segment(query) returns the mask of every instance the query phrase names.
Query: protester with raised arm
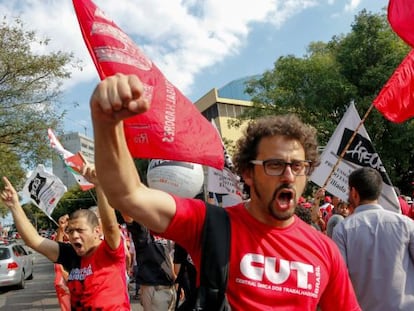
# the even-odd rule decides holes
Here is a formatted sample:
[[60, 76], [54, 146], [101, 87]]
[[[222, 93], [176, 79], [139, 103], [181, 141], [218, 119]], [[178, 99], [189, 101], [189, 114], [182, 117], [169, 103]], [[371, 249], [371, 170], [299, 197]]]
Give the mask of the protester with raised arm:
[[70, 215], [66, 229], [70, 243], [57, 242], [40, 236], [25, 214], [19, 202], [17, 192], [7, 178], [3, 178], [5, 187], [1, 193], [1, 198], [12, 214], [17, 229], [27, 245], [45, 256], [53, 262], [61, 264], [69, 274], [67, 280], [71, 298], [71, 310], [130, 310], [129, 298], [127, 294], [125, 264], [125, 253], [114, 211], [109, 205], [97, 182], [96, 175], [94, 168], [87, 164], [83, 169], [82, 174], [91, 182], [95, 183], [98, 200], [98, 206], [102, 222], [102, 229], [105, 236], [104, 240], [100, 239], [101, 230], [98, 219], [94, 213], [86, 209], [77, 210]]
[[[309, 174], [319, 162], [315, 129], [303, 123], [294, 114], [257, 119], [249, 124], [243, 137], [239, 140], [233, 162], [238, 173], [250, 188], [250, 201], [226, 208], [231, 227], [231, 236], [228, 283], [225, 295], [232, 310], [316, 310], [318, 306], [323, 310], [347, 311], [360, 310], [345, 264], [338, 249], [331, 239], [310, 227], [295, 215], [295, 207], [305, 188]], [[144, 86], [136, 76], [118, 74], [101, 81], [93, 92], [90, 103], [95, 139], [95, 160], [99, 181], [111, 205], [159, 235], [175, 241], [189, 252], [198, 271], [200, 271], [202, 230], [207, 208], [205, 202], [195, 199], [185, 199], [157, 190], [148, 188], [141, 182], [126, 143], [122, 120], [150, 109], [148, 102], [143, 98]], [[151, 143], [141, 148], [152, 148]]]

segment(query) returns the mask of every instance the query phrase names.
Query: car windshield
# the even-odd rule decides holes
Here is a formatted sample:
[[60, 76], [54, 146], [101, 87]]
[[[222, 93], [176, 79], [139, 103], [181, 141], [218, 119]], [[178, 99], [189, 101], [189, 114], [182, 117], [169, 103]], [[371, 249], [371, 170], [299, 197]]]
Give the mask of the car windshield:
[[0, 246], [0, 260], [7, 259], [11, 258], [10, 257], [10, 252], [8, 248], [1, 248]]

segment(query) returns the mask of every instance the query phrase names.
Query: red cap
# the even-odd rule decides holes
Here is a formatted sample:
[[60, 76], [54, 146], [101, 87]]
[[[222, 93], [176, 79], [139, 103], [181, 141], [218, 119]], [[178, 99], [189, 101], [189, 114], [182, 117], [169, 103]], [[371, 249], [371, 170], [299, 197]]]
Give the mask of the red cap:
[[324, 201], [324, 202], [331, 203], [332, 201], [331, 197], [329, 196], [325, 196]]

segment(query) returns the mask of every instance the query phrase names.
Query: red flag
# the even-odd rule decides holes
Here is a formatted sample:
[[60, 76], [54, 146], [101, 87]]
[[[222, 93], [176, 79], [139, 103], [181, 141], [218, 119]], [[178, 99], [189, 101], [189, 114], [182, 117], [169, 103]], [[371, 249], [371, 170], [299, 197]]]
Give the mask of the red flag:
[[127, 143], [133, 157], [142, 158], [153, 158], [197, 163], [223, 169], [224, 163], [221, 140], [217, 132], [210, 123], [196, 108], [175, 86], [170, 83], [150, 59], [148, 59], [129, 37], [90, 0], [73, 0], [74, 6], [84, 40], [97, 69], [101, 79], [118, 73], [131, 74], [137, 75], [144, 84], [146, 96], [152, 104], [148, 112], [125, 120], [124, 125]]
[[63, 266], [59, 264], [54, 264], [55, 274], [55, 279], [54, 283], [57, 296], [59, 303], [60, 306], [62, 311], [69, 311], [71, 310], [70, 299], [70, 292], [68, 286], [67, 288], [67, 283], [66, 278], [64, 274]]
[[390, 0], [388, 7], [388, 20], [392, 28], [395, 32], [400, 37], [408, 44], [414, 48], [414, 0]]
[[405, 121], [410, 118], [414, 117], [414, 50], [411, 50], [410, 52], [396, 69], [373, 103], [373, 104], [384, 116], [384, 117], [393, 122], [400, 123]]

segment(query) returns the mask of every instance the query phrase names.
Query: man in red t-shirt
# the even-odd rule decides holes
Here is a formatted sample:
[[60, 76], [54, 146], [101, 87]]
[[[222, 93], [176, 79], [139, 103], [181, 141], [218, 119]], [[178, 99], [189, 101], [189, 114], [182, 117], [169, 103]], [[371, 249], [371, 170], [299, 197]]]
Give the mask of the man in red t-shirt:
[[126, 269], [124, 243], [121, 242], [121, 236], [114, 210], [110, 207], [102, 190], [99, 185], [93, 166], [86, 164], [82, 172], [85, 177], [96, 186], [99, 212], [102, 223], [102, 229], [105, 239], [101, 240], [101, 228], [96, 214], [88, 209], [77, 210], [70, 215], [66, 229], [70, 243], [58, 242], [40, 236], [28, 219], [19, 202], [17, 192], [7, 178], [3, 177], [5, 188], [0, 194], [3, 202], [11, 212], [17, 229], [28, 246], [47, 257], [51, 261], [62, 265], [68, 273], [67, 284], [70, 292], [71, 310], [112, 310], [123, 311], [130, 310], [130, 306], [126, 283]]
[[[319, 162], [315, 129], [304, 124], [293, 114], [259, 119], [249, 124], [245, 134], [238, 142], [234, 162], [236, 170], [250, 189], [250, 201], [226, 208], [230, 219], [231, 235], [228, 284], [226, 295], [232, 310], [315, 310], [319, 307], [323, 310], [347, 311], [360, 310], [345, 264], [337, 247], [328, 237], [315, 230], [295, 216], [295, 207], [306, 185], [308, 176]], [[155, 232], [175, 241], [188, 251], [198, 271], [200, 271], [202, 230], [205, 217], [206, 205], [200, 200], [179, 198], [158, 190], [148, 188], [141, 182], [125, 140], [122, 119], [148, 111], [149, 105], [143, 96], [144, 86], [136, 76], [116, 74], [100, 82], [91, 97], [91, 108], [95, 139], [95, 159], [100, 182], [112, 206], [129, 215]]]

